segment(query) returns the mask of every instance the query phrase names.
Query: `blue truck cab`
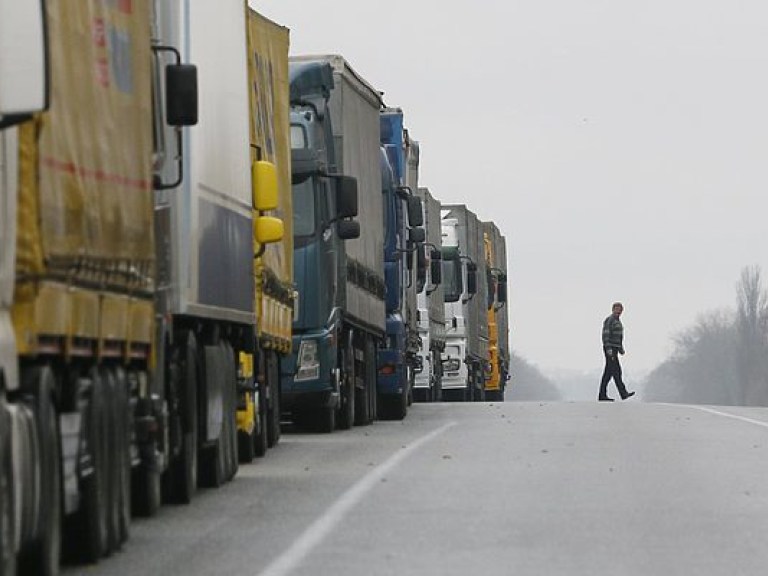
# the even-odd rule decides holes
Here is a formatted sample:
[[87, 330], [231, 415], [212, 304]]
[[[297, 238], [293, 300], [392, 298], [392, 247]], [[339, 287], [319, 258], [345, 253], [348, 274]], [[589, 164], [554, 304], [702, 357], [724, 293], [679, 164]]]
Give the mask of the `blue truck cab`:
[[360, 233], [359, 224], [352, 219], [357, 213], [356, 179], [338, 175], [334, 151], [331, 118], [328, 108], [328, 99], [334, 84], [332, 69], [326, 64], [316, 63], [298, 64], [290, 67], [292, 174], [293, 202], [294, 278], [297, 288], [294, 312], [292, 352], [282, 371], [282, 408], [293, 414], [296, 421], [330, 433], [336, 425], [336, 412], [340, 406], [342, 380], [338, 364], [343, 303], [340, 287], [342, 272], [346, 267], [345, 251], [340, 247], [345, 240], [357, 238]]
[[417, 333], [416, 318], [408, 310], [409, 297], [415, 301], [417, 277], [416, 251], [424, 243], [423, 216], [421, 201], [407, 185], [407, 150], [408, 144], [402, 110], [394, 108], [385, 108], [381, 114], [381, 135], [382, 153], [381, 166], [384, 207], [384, 264], [386, 291], [386, 340], [378, 352], [378, 368], [377, 387], [379, 399], [379, 415], [386, 419], [402, 419], [406, 415], [414, 367], [412, 363], [417, 356], [418, 348], [409, 351], [410, 333]]

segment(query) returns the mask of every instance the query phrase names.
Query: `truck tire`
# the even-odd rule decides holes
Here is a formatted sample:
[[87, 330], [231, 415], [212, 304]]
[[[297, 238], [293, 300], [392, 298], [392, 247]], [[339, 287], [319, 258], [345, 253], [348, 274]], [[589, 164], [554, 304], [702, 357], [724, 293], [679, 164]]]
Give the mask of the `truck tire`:
[[353, 345], [350, 338], [342, 351], [339, 361], [342, 371], [342, 383], [340, 393], [340, 403], [336, 425], [341, 430], [347, 430], [351, 428], [353, 424], [355, 415], [355, 362]]
[[125, 370], [118, 366], [115, 370], [115, 375], [117, 390], [118, 412], [118, 436], [119, 456], [118, 460], [119, 474], [118, 494], [119, 504], [119, 514], [118, 518], [119, 528], [119, 541], [121, 545], [129, 539], [130, 533], [131, 509], [131, 450], [130, 446], [132, 434], [132, 423], [129, 385]]
[[360, 426], [370, 425], [374, 418], [375, 413], [373, 403], [376, 393], [376, 357], [374, 344], [372, 339], [368, 335], [365, 339], [364, 350], [363, 383], [363, 387], [356, 399], [356, 406], [355, 425]]
[[35, 539], [24, 546], [19, 557], [18, 568], [20, 574], [38, 574], [42, 576], [54, 576], [59, 573], [61, 547], [61, 460], [59, 436], [56, 413], [52, 397], [55, 386], [53, 375], [49, 367], [41, 367], [28, 370], [24, 377], [24, 390], [32, 394], [36, 403], [34, 411], [36, 415], [37, 433], [40, 440], [41, 490], [39, 531]]
[[[212, 442], [207, 442], [206, 446], [199, 452], [198, 476], [200, 485], [209, 488], [217, 488], [221, 486], [225, 477], [224, 452], [226, 448], [224, 444], [225, 436], [225, 419], [222, 419], [222, 423], [218, 438]], [[199, 389], [213, 390], [218, 379], [222, 377], [220, 362], [221, 358], [220, 349], [217, 345], [200, 345], [198, 352], [198, 357], [201, 367], [200, 374], [202, 378]], [[205, 401], [199, 408], [199, 414], [203, 421], [207, 419], [205, 411], [210, 408]], [[222, 409], [225, 413], [226, 398], [222, 396]]]
[[254, 444], [253, 435], [241, 430], [238, 430], [238, 457], [240, 464], [248, 464], [253, 462], [255, 456], [254, 451]]
[[15, 534], [15, 523], [13, 518], [14, 502], [14, 497], [12, 477], [12, 463], [10, 429], [10, 418], [2, 403], [0, 403], [0, 576], [16, 576]]
[[223, 466], [221, 462], [222, 457], [221, 450], [220, 439], [201, 451], [199, 457], [199, 468], [198, 472], [199, 484], [204, 487], [211, 488], [217, 488], [221, 486], [223, 482]]
[[397, 421], [402, 420], [407, 416], [407, 394], [404, 390], [401, 394], [395, 395], [384, 395], [379, 398], [379, 418], [383, 420]]
[[321, 407], [314, 415], [314, 427], [317, 433], [330, 434], [336, 429], [337, 423], [336, 421], [337, 409], [326, 407]]
[[107, 552], [107, 529], [104, 511], [107, 503], [106, 497], [102, 447], [100, 440], [103, 434], [104, 406], [104, 390], [98, 374], [94, 369], [90, 376], [91, 382], [90, 399], [83, 423], [85, 438], [92, 462], [92, 472], [89, 476], [80, 479], [80, 492], [81, 496], [80, 507], [74, 519], [73, 530], [67, 530], [67, 535], [72, 538], [73, 547], [77, 547], [77, 556], [79, 561], [87, 563], [96, 563]]
[[281, 414], [280, 391], [280, 375], [279, 358], [277, 354], [273, 352], [269, 354], [267, 368], [268, 381], [270, 388], [270, 400], [267, 419], [268, 421], [268, 447], [271, 448], [277, 445], [280, 439], [281, 433]]
[[118, 436], [120, 432], [118, 422], [118, 393], [115, 374], [110, 368], [102, 367], [100, 371], [101, 380], [105, 390], [105, 411], [104, 426], [102, 430], [102, 443], [106, 496], [105, 519], [107, 527], [107, 548], [108, 554], [120, 549], [120, 523], [119, 519], [120, 497], [120, 448]]
[[236, 419], [237, 403], [237, 367], [235, 361], [234, 349], [228, 341], [222, 341], [223, 366], [225, 366], [226, 383], [224, 389], [225, 407], [224, 420], [226, 424], [227, 451], [226, 456], [227, 469], [226, 480], [232, 480], [237, 473], [239, 466], [239, 462], [237, 446], [237, 423]]
[[267, 406], [266, 391], [265, 389], [266, 383], [263, 381], [259, 383], [257, 392], [258, 398], [258, 421], [253, 433], [254, 447], [254, 455], [259, 458], [264, 457], [267, 451], [268, 444], [267, 421]]
[[[160, 508], [162, 479], [160, 471], [156, 468], [154, 462], [150, 463], [143, 461], [131, 471], [131, 512], [137, 516], [146, 517], [154, 516]], [[152, 411], [147, 400], [138, 400], [134, 412], [130, 415], [134, 426], [136, 426], [136, 419], [152, 416]], [[127, 373], [128, 383], [128, 389], [138, 391], [142, 379], [147, 374], [131, 370]], [[154, 452], [156, 448], [156, 439], [151, 445], [143, 447]]]
[[177, 457], [172, 459], [168, 473], [169, 477], [168, 494], [170, 502], [181, 504], [190, 504], [197, 489], [198, 473], [198, 399], [199, 368], [197, 358], [197, 345], [193, 334], [189, 332], [182, 337], [180, 346], [173, 352], [171, 361], [175, 364], [171, 374], [175, 374], [178, 381], [174, 387], [179, 397], [179, 405], [182, 433], [180, 451]]

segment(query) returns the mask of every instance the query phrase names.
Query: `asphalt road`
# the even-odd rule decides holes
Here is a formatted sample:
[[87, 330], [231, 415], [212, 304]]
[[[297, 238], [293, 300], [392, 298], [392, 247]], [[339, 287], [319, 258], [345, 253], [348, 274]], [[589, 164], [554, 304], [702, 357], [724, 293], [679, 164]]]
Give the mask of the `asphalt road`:
[[404, 423], [378, 422], [372, 426], [328, 435], [285, 433], [280, 445], [255, 465], [243, 467], [234, 481], [218, 491], [202, 491], [189, 507], [164, 507], [158, 517], [133, 523], [131, 538], [123, 551], [93, 567], [68, 568], [64, 574], [145, 575], [361, 576], [366, 575], [616, 575], [765, 574], [768, 561], [768, 408], [707, 408], [629, 403], [524, 403], [415, 405]]

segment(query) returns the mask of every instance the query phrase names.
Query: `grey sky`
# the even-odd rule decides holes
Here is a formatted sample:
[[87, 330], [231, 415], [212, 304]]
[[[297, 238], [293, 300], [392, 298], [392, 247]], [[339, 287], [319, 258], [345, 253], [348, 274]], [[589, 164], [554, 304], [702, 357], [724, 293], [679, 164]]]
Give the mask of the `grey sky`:
[[600, 327], [614, 299], [625, 301], [626, 372], [652, 369], [669, 352], [671, 335], [690, 324], [701, 311], [734, 304], [736, 283], [742, 266], [757, 264], [768, 274], [768, 9], [764, 0], [535, 0], [466, 2], [421, 0], [307, 2], [303, 0], [250, 0], [255, 9], [291, 29], [292, 53], [340, 53], [384, 95], [388, 105], [403, 107], [411, 133], [422, 142], [422, 183], [444, 202], [466, 202], [483, 219], [494, 219], [508, 239], [512, 287], [511, 325], [513, 347], [542, 368], [600, 368]]

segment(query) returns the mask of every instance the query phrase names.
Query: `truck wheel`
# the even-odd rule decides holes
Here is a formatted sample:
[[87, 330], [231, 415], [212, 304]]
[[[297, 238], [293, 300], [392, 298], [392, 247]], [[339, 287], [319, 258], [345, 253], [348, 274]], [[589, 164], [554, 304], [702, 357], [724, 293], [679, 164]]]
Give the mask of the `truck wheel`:
[[119, 474], [118, 494], [119, 500], [119, 537], [120, 545], [128, 540], [130, 533], [131, 507], [131, 461], [130, 448], [132, 424], [129, 386], [125, 370], [121, 367], [116, 367], [115, 374], [117, 388], [118, 414], [118, 424], [119, 456], [118, 460]]
[[105, 519], [107, 527], [107, 547], [108, 553], [118, 550], [120, 546], [120, 524], [119, 519], [120, 497], [120, 446], [118, 436], [119, 432], [118, 419], [118, 394], [116, 380], [113, 371], [103, 367], [100, 371], [101, 380], [105, 390], [105, 414], [102, 431], [102, 443], [106, 496]]
[[241, 430], [238, 430], [238, 459], [241, 464], [248, 464], [253, 462], [254, 458], [254, 446], [253, 435]]
[[403, 420], [407, 414], [407, 394], [404, 392], [398, 395], [390, 395], [379, 397], [379, 415], [381, 420]]
[[223, 482], [223, 467], [221, 463], [221, 438], [211, 446], [206, 447], [200, 454], [199, 463], [199, 485], [210, 488], [219, 488]]
[[176, 362], [176, 369], [171, 372], [177, 374], [180, 379], [175, 388], [180, 396], [179, 409], [181, 413], [182, 430], [181, 449], [177, 457], [172, 460], [168, 472], [170, 479], [170, 501], [184, 505], [190, 503], [197, 489], [198, 461], [198, 404], [197, 400], [199, 371], [197, 360], [197, 346], [194, 336], [190, 331], [182, 341], [181, 346], [175, 351], [172, 362]]
[[356, 399], [356, 405], [355, 425], [359, 426], [368, 425], [373, 421], [375, 414], [373, 402], [375, 401], [376, 389], [376, 360], [375, 349], [371, 337], [366, 337], [365, 341], [363, 375], [363, 387]]
[[315, 428], [317, 432], [327, 434], [332, 433], [336, 428], [336, 417], [337, 411], [335, 408], [321, 407], [315, 415]]
[[267, 404], [265, 386], [267, 385], [263, 382], [259, 382], [257, 393], [258, 397], [258, 422], [253, 434], [254, 446], [254, 452], [257, 457], [261, 458], [266, 454], [268, 445], [267, 426]]
[[[142, 446], [141, 451], [152, 453], [151, 462], [147, 462], [143, 457], [138, 466], [132, 468], [130, 481], [131, 497], [131, 514], [142, 517], [150, 517], [156, 514], [161, 504], [161, 474], [156, 468], [154, 454], [157, 449], [157, 440]], [[149, 417], [157, 419], [158, 415], [152, 413], [151, 402], [147, 399], [137, 399], [135, 406], [131, 406], [131, 425], [135, 427], [139, 421]], [[146, 379], [146, 373], [132, 370], [127, 373], [128, 389], [137, 395], [142, 383]]]
[[2, 403], [0, 403], [0, 576], [16, 576], [16, 559], [14, 546], [15, 538], [15, 523], [13, 518], [14, 502], [12, 475], [12, 465], [10, 429], [10, 419]]
[[161, 494], [161, 476], [159, 472], [151, 469], [144, 465], [141, 465], [132, 472], [131, 485], [131, 492], [132, 512], [136, 515], [142, 517], [150, 517], [155, 515], [159, 509], [162, 501]]
[[237, 445], [237, 424], [236, 420], [237, 402], [237, 368], [235, 362], [234, 350], [228, 341], [222, 341], [222, 351], [225, 369], [226, 381], [224, 390], [225, 406], [224, 418], [226, 423], [227, 451], [227, 470], [226, 479], [231, 481], [237, 473], [239, 464]]
[[373, 338], [369, 338], [368, 342], [370, 358], [368, 369], [369, 369], [368, 381], [370, 406], [369, 413], [369, 419], [371, 423], [378, 417], [377, 413], [378, 407], [377, 379], [378, 375], [377, 360], [377, 343]]
[[[222, 419], [221, 429], [217, 439], [200, 451], [199, 455], [198, 476], [200, 485], [209, 488], [219, 488], [224, 481], [225, 469], [224, 463], [225, 437], [225, 419]], [[201, 386], [209, 390], [214, 390], [218, 381], [222, 376], [221, 356], [220, 349], [217, 345], [202, 345], [198, 351], [198, 355], [201, 365], [200, 375], [202, 379]], [[206, 411], [212, 408], [206, 403], [201, 407], [200, 415], [205, 421], [206, 417]], [[222, 415], [225, 411], [226, 397], [222, 395]]]
[[39, 532], [35, 539], [24, 548], [19, 558], [19, 574], [39, 574], [43, 576], [53, 576], [59, 573], [61, 545], [61, 461], [59, 437], [56, 414], [52, 398], [55, 383], [50, 368], [34, 368], [28, 373], [29, 383], [25, 388], [33, 393], [37, 403], [35, 410], [37, 417], [37, 429], [40, 440], [41, 492]]
[[80, 480], [80, 491], [81, 497], [80, 508], [74, 521], [75, 525], [73, 530], [68, 530], [67, 535], [72, 538], [73, 544], [78, 547], [78, 556], [81, 561], [87, 563], [96, 563], [107, 551], [107, 527], [104, 512], [107, 503], [105, 487], [103, 456], [100, 440], [103, 434], [104, 406], [105, 406], [103, 386], [95, 369], [91, 374], [91, 382], [90, 399], [83, 424], [87, 447], [91, 458], [92, 474]]
[[340, 364], [342, 368], [342, 382], [338, 418], [336, 424], [340, 430], [347, 430], [351, 428], [353, 424], [355, 412], [355, 383], [354, 350], [353, 350], [351, 338], [342, 352], [340, 360]]
[[279, 380], [280, 376], [279, 361], [276, 353], [270, 353], [267, 366], [268, 384], [270, 387], [270, 401], [268, 413], [268, 447], [271, 448], [278, 444], [281, 434], [281, 417], [280, 394], [280, 384]]

